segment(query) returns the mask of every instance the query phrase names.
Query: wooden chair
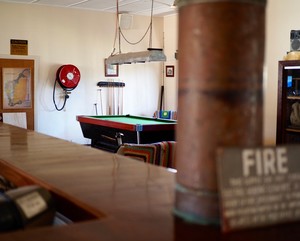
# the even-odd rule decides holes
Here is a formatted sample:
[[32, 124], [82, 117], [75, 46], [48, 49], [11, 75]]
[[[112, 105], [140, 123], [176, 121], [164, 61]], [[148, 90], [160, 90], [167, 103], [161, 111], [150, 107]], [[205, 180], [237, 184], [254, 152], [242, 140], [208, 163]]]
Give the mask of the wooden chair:
[[155, 143], [147, 144], [136, 144], [126, 143], [122, 144], [116, 153], [122, 155], [130, 157], [144, 162], [168, 168], [176, 169], [175, 165], [176, 141], [164, 141]]

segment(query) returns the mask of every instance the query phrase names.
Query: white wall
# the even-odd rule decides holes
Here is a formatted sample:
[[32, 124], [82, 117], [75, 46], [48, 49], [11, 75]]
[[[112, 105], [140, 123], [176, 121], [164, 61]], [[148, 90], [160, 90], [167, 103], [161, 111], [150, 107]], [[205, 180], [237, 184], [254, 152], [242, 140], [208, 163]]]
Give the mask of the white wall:
[[266, 21], [267, 25], [266, 34], [266, 70], [267, 76], [265, 84], [265, 103], [264, 108], [265, 110], [264, 127], [265, 144], [272, 145], [276, 143], [276, 131], [277, 109], [277, 97], [278, 75], [278, 61], [283, 60], [284, 55], [290, 50], [290, 30], [300, 30], [300, 17], [299, 12], [300, 4], [300, 0], [269, 0], [267, 7], [267, 17]]
[[[283, 56], [290, 50], [290, 30], [294, 29], [299, 30], [300, 28], [300, 16], [299, 12], [300, 4], [300, 0], [268, 0], [266, 11], [266, 37], [265, 60], [264, 98], [264, 141], [265, 145], [275, 145], [276, 141], [276, 130], [277, 108], [277, 94], [278, 72], [278, 61], [283, 60]], [[165, 48], [169, 58], [177, 45], [177, 32], [174, 28], [174, 25], [177, 25], [177, 15], [165, 17], [164, 22], [165, 40], [166, 44]], [[164, 82], [169, 88], [165, 91], [168, 93], [165, 101], [166, 107], [171, 109], [177, 107], [176, 100], [172, 96], [175, 92], [177, 96], [176, 84], [177, 80], [169, 79]], [[245, 54], [248, 52], [245, 48]], [[169, 63], [173, 63], [172, 59]]]
[[[100, 102], [98, 87], [96, 85], [98, 81], [107, 79], [104, 75], [104, 58], [109, 56], [113, 48], [113, 42], [115, 34], [115, 23], [116, 15], [94, 11], [60, 8], [22, 4], [12, 4], [0, 3], [0, 25], [1, 29], [0, 46], [0, 55], [10, 57], [10, 39], [24, 39], [29, 41], [29, 57], [34, 57], [38, 62], [38, 75], [35, 79], [35, 127], [36, 131], [67, 140], [79, 143], [89, 143], [88, 139], [84, 139], [79, 124], [76, 120], [76, 115], [86, 114], [88, 115], [95, 114], [94, 104]], [[124, 89], [124, 114], [152, 116], [158, 105], [163, 66], [161, 63], [146, 63], [120, 66], [118, 80], [124, 81], [126, 85]], [[73, 90], [64, 110], [60, 112], [55, 110], [52, 99], [53, 87], [56, 71], [62, 64], [73, 64], [78, 67], [81, 73], [81, 79], [77, 88]], [[145, 32], [150, 21], [150, 17], [140, 16], [134, 16], [132, 29], [124, 31], [129, 40], [134, 42], [141, 38]], [[152, 47], [163, 47], [163, 18], [154, 18]], [[149, 34], [140, 44], [133, 46], [122, 42], [121, 48], [122, 52], [146, 50], [149, 46]], [[62, 104], [58, 99], [58, 108]]]
[[174, 65], [175, 70], [174, 77], [168, 77], [164, 76], [163, 82], [165, 87], [164, 104], [164, 110], [177, 110], [177, 99], [178, 77], [178, 60], [175, 59], [175, 53], [178, 48], [178, 14], [164, 17], [164, 43], [165, 41], [164, 47], [165, 53], [167, 57], [167, 62], [166, 60], [165, 65]]
[[[74, 118], [78, 114], [95, 114], [94, 103], [99, 101], [96, 83], [104, 78], [103, 59], [109, 55], [112, 49], [114, 34], [114, 23], [115, 15], [90, 11], [74, 10], [67, 10], [63, 8], [31, 7], [27, 5], [9, 4], [0, 3], [0, 24], [1, 28], [0, 47], [0, 54], [9, 54], [9, 40], [13, 38], [29, 40], [29, 54], [39, 57], [39, 75], [36, 81], [36, 129], [41, 132], [72, 141], [83, 143], [89, 142], [83, 138], [79, 125]], [[120, 79], [126, 81], [126, 87], [124, 91], [124, 113], [150, 116], [158, 108], [160, 85], [165, 84], [164, 109], [177, 109], [177, 79], [178, 69], [174, 54], [177, 48], [177, 14], [163, 18], [156, 18], [154, 22], [153, 47], [163, 47], [162, 39], [165, 39], [164, 49], [167, 56], [167, 61], [164, 65], [156, 63], [129, 65], [120, 66]], [[289, 34], [291, 29], [300, 29], [299, 0], [268, 0], [266, 20], [266, 44], [265, 65], [266, 73], [264, 95], [264, 138], [265, 144], [271, 145], [275, 144], [276, 135], [277, 101], [278, 63], [290, 48]], [[66, 111], [59, 112], [55, 111], [52, 102], [52, 91], [54, 78], [56, 70], [59, 66], [67, 63], [71, 63], [79, 67], [82, 77], [80, 84], [72, 93], [66, 107]], [[148, 23], [149, 17], [135, 17], [133, 29], [125, 31], [133, 41], [142, 35]], [[122, 43], [122, 52], [143, 50], [148, 47], [148, 39], [137, 46], [129, 46]], [[175, 78], [166, 78], [164, 73], [165, 65], [175, 65]]]

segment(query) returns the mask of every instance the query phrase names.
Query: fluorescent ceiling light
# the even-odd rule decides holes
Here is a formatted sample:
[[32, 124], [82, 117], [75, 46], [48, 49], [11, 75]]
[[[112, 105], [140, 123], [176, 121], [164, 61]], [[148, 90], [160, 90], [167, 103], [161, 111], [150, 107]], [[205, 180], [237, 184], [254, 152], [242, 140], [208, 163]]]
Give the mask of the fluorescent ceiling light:
[[122, 64], [141, 63], [157, 61], [166, 61], [166, 57], [162, 49], [150, 48], [146, 50], [148, 51], [123, 53], [110, 56], [106, 59], [106, 63], [111, 65]]

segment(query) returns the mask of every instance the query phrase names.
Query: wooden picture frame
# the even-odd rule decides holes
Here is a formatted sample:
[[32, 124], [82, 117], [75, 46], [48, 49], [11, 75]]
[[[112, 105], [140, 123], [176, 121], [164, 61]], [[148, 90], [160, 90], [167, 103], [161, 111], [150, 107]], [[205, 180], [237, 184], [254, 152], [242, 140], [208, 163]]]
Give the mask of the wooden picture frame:
[[106, 63], [106, 58], [104, 61], [105, 75], [105, 77], [118, 77], [119, 75], [119, 65], [111, 65]]
[[19, 114], [26, 113], [26, 125], [27, 129], [34, 130], [34, 90], [35, 68], [35, 60], [30, 58], [26, 59], [11, 58], [7, 59], [3, 58], [0, 58], [0, 113], [10, 113]]
[[175, 69], [174, 65], [167, 65], [166, 68], [166, 77], [174, 77], [174, 73]]
[[16, 68], [2, 68], [2, 91], [3, 89], [2, 98], [3, 98], [2, 105], [2, 109], [15, 109], [32, 108], [32, 103], [31, 82], [31, 75], [32, 75], [30, 67], [26, 67]]

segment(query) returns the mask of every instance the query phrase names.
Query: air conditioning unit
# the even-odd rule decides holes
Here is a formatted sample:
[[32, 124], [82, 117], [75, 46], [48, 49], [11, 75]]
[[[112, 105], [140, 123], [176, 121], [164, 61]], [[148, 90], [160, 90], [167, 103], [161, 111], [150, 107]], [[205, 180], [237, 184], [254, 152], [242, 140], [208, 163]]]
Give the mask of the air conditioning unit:
[[290, 50], [293, 51], [300, 51], [300, 30], [291, 30], [290, 35]]
[[120, 14], [119, 15], [119, 25], [122, 30], [128, 30], [132, 28], [133, 20], [133, 15], [128, 14], [124, 13]]

